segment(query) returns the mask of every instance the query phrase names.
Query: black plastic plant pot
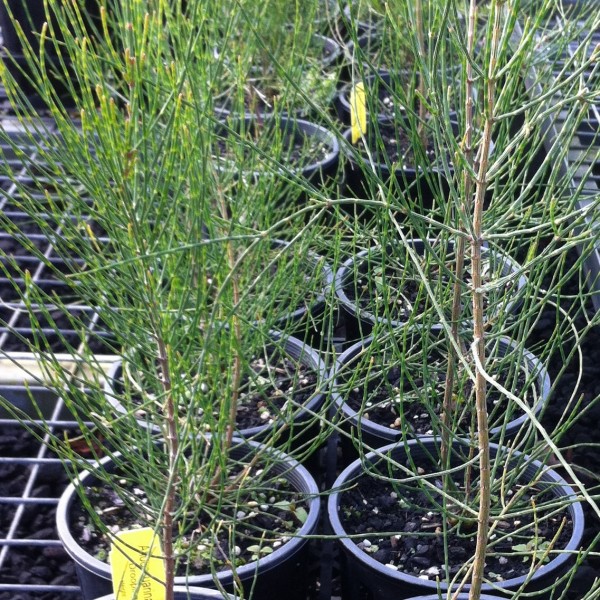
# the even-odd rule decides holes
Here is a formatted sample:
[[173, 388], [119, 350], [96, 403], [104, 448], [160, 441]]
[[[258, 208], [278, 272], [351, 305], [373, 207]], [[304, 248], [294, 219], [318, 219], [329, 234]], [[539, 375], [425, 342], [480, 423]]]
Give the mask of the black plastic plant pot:
[[[238, 430], [236, 434], [241, 438], [258, 442], [265, 442], [271, 437], [277, 434], [277, 445], [283, 447], [289, 445], [294, 449], [300, 448], [314, 439], [318, 434], [319, 425], [314, 416], [322, 407], [325, 401], [325, 395], [320, 389], [324, 389], [328, 374], [326, 366], [320, 355], [316, 350], [294, 337], [285, 337], [279, 332], [271, 331], [270, 335], [275, 343], [283, 341], [283, 350], [286, 355], [311, 369], [316, 375], [315, 391], [308, 399], [303, 406], [294, 412], [292, 421], [286, 421], [282, 418], [275, 419], [273, 423]], [[126, 408], [119, 399], [124, 389], [123, 378], [125, 374], [123, 368], [122, 361], [117, 361], [111, 368], [106, 381], [106, 397], [116, 413], [122, 415], [130, 414], [135, 411], [135, 407]], [[136, 421], [140, 427], [148, 428], [154, 436], [162, 436], [162, 430], [158, 424], [150, 421], [148, 415], [138, 417]]]
[[[259, 67], [250, 67], [250, 75], [257, 93], [250, 99], [244, 96], [244, 106], [236, 106], [231, 99], [231, 89], [226, 94], [218, 94], [214, 99], [214, 111], [219, 118], [224, 118], [230, 115], [238, 115], [242, 113], [247, 117], [269, 118], [276, 114], [301, 119], [317, 117], [325, 105], [326, 97], [332, 109], [335, 104], [337, 92], [336, 85], [331, 85], [331, 93], [322, 98], [323, 107], [311, 105], [314, 99], [310, 97], [310, 90], [304, 92], [309, 98], [308, 103], [305, 97], [298, 97], [298, 102], [289, 107], [284, 102], [294, 90], [284, 78], [277, 76], [275, 66], [270, 66], [266, 76]], [[341, 62], [343, 55], [341, 46], [334, 39], [314, 32], [312, 39], [314, 46], [323, 48], [320, 63], [323, 78], [333, 78], [336, 74], [337, 64]], [[284, 101], [274, 100], [267, 100], [266, 96], [261, 90], [261, 86], [269, 89], [273, 88], [278, 89], [280, 93], [276, 97], [282, 97]], [[270, 75], [274, 76], [271, 84], [265, 81]], [[289, 91], [284, 92], [284, 88]]]
[[[215, 155], [221, 150], [220, 169], [252, 181], [257, 181], [264, 177], [280, 177], [286, 179], [294, 179], [299, 177], [317, 187], [328, 184], [337, 178], [340, 149], [338, 141], [334, 134], [323, 127], [305, 120], [290, 117], [273, 115], [262, 119], [253, 116], [237, 117], [232, 116], [217, 124], [216, 135], [222, 142], [215, 147]], [[229, 143], [236, 145], [243, 144], [249, 154], [244, 154], [244, 161], [256, 165], [260, 164], [261, 169], [254, 167], [246, 169], [237, 165], [232, 158], [227, 156], [227, 150], [223, 151], [218, 146], [227, 147]], [[268, 153], [273, 145], [275, 139], [282, 150], [279, 162], [272, 160]], [[299, 163], [295, 161], [292, 151], [294, 147], [302, 147]], [[261, 138], [265, 142], [261, 146]]]
[[[307, 537], [315, 532], [319, 520], [320, 504], [318, 486], [309, 472], [296, 461], [281, 452], [269, 449], [270, 457], [279, 459], [272, 466], [273, 472], [287, 480], [293, 489], [304, 496], [308, 505], [306, 520], [291, 539], [263, 558], [238, 567], [234, 575], [231, 569], [212, 574], [177, 576], [174, 585], [181, 586], [217, 588], [217, 582], [232, 594], [237, 580], [242, 583], [244, 597], [252, 597], [264, 600], [280, 600], [282, 590], [286, 590], [286, 596], [293, 600], [305, 600], [309, 581], [306, 576], [309, 550]], [[83, 600], [94, 600], [98, 597], [112, 593], [111, 575], [109, 565], [88, 553], [78, 542], [73, 533], [71, 512], [74, 505], [80, 502], [77, 487], [98, 484], [97, 480], [91, 472], [85, 471], [78, 476], [77, 482], [69, 485], [59, 500], [56, 514], [58, 535], [67, 553], [74, 562], [81, 589]], [[261, 445], [234, 437], [230, 453], [233, 459], [240, 460], [250, 456]], [[107, 457], [100, 462], [100, 466], [110, 473], [114, 468], [111, 458]]]
[[[271, 323], [273, 328], [310, 343], [315, 340], [315, 347], [319, 347], [324, 326], [326, 302], [326, 296], [330, 294], [333, 284], [333, 272], [331, 267], [323, 257], [312, 251], [305, 251], [302, 256], [303, 263], [301, 272], [302, 282], [290, 275], [285, 283], [288, 289], [298, 284], [302, 286], [302, 298], [288, 296], [275, 307], [266, 302], [262, 308], [265, 313], [273, 312]], [[275, 239], [268, 242], [274, 255], [267, 258], [276, 262], [275, 267], [289, 273], [289, 263], [285, 262], [285, 257], [296, 253], [296, 246], [285, 240]], [[250, 322], [257, 328], [265, 324], [265, 319], [259, 319]], [[279, 253], [282, 258], [282, 264], [274, 254]], [[301, 261], [297, 255], [293, 260]], [[295, 308], [291, 308], [295, 302]]]
[[[305, 304], [285, 313], [281, 317], [275, 318], [273, 325], [278, 329], [305, 340], [319, 337], [324, 330], [323, 325], [326, 302], [326, 297], [330, 292], [333, 285], [333, 271], [325, 258], [313, 252], [308, 252], [305, 257], [309, 267], [313, 269], [314, 275], [319, 278], [321, 285], [317, 286], [319, 290], [313, 294], [310, 289], [306, 291]], [[283, 249], [291, 247], [290, 242], [275, 239], [271, 243], [273, 249]], [[255, 324], [260, 325], [261, 321]]]
[[342, 56], [342, 50], [339, 44], [333, 38], [319, 34], [314, 34], [322, 44], [323, 50], [322, 66], [327, 67], [334, 65], [339, 62]]
[[[435, 200], [449, 197], [449, 181], [454, 175], [454, 167], [450, 156], [438, 156], [439, 152], [444, 152], [444, 148], [436, 148], [430, 133], [432, 127], [425, 121], [424, 129], [426, 148], [421, 141], [421, 135], [417, 130], [417, 117], [418, 107], [415, 99], [409, 110], [401, 104], [393, 90], [397, 83], [388, 72], [368, 77], [364, 86], [376, 106], [367, 106], [367, 130], [356, 143], [352, 144], [352, 129], [347, 130], [343, 136], [346, 143], [343, 148], [346, 186], [350, 194], [360, 198], [369, 198], [376, 194], [378, 185], [394, 185], [411, 205], [405, 209], [413, 212], [430, 211], [436, 204]], [[350, 95], [351, 85], [340, 92], [338, 100], [338, 111], [343, 122], [349, 125], [351, 105]], [[452, 133], [456, 138], [459, 134], [456, 113], [452, 112], [448, 116]], [[407, 72], [396, 77], [401, 82], [403, 76], [407, 81], [418, 76]], [[369, 108], [377, 110], [377, 118], [369, 118]], [[367, 210], [367, 217], [372, 212]]]
[[[351, 84], [356, 77], [356, 73], [367, 75], [366, 80], [372, 79], [377, 75], [385, 77], [393, 66], [386, 62], [382, 62], [369, 57], [369, 53], [377, 47], [381, 49], [381, 37], [377, 23], [373, 22], [371, 26], [367, 21], [356, 21], [354, 27], [354, 37], [345, 44], [344, 50], [346, 57], [346, 63], [340, 72], [341, 94], [347, 94]], [[346, 124], [349, 117], [349, 106], [346, 110], [338, 104], [338, 115]], [[358, 65], [357, 55], [364, 58]], [[351, 37], [349, 31], [345, 37]]]
[[[193, 587], [176, 586], [173, 591], [175, 600], [235, 600], [234, 595], [228, 595], [226, 596], [220, 591], [213, 589]], [[116, 600], [115, 595], [111, 593], [95, 600]]]
[[[407, 117], [409, 111], [413, 114], [418, 114], [418, 100], [416, 95], [411, 99], [405, 97], [409, 89], [418, 90], [419, 72], [407, 70], [392, 73], [382, 68], [382, 70], [368, 76], [364, 79], [364, 86], [366, 94], [366, 100], [367, 120], [372, 123], [376, 121], [382, 124], [397, 122]], [[357, 83], [350, 83], [342, 88], [338, 94], [337, 105], [338, 116], [342, 122], [349, 126], [351, 122], [351, 96], [352, 88]], [[450, 120], [457, 121], [456, 111], [452, 111], [449, 115]], [[403, 104], [408, 100], [410, 100], [410, 107]]]
[[[342, 33], [348, 33], [349, 29], [349, 25], [360, 36], [376, 28], [378, 23], [382, 18], [372, 12], [366, 19], [362, 15], [357, 15], [352, 2], [345, 4], [343, 11], [342, 24], [343, 28]], [[366, 3], [360, 4], [364, 9], [367, 5]]]
[[[331, 372], [338, 423], [347, 434], [341, 437], [342, 454], [345, 464], [358, 457], [355, 443], [375, 448], [403, 440], [406, 435], [412, 436], [414, 430], [402, 404], [403, 395], [409, 410], [414, 402], [413, 391], [408, 384], [405, 392], [398, 391], [398, 403], [394, 408], [389, 397], [382, 399], [377, 396], [382, 382], [390, 373], [394, 373], [399, 360], [392, 352], [387, 362], [369, 354], [369, 346], [374, 342], [372, 337], [351, 346], [340, 355]], [[551, 389], [551, 380], [543, 363], [532, 353], [507, 337], [502, 337], [488, 342], [486, 353], [487, 357], [507, 366], [506, 379], [516, 378], [513, 371], [516, 361], [520, 360], [523, 387], [516, 392], [521, 399], [527, 398], [530, 410], [537, 418], [547, 405]], [[491, 408], [489, 416], [491, 425], [489, 436], [492, 441], [514, 439], [530, 422], [530, 416], [516, 406], [510, 411], [500, 398], [498, 404]], [[426, 327], [416, 327], [406, 330], [406, 353], [413, 347], [431, 365], [434, 349], [429, 355], [427, 347], [435, 348], [444, 338], [444, 331], [441, 325], [428, 326], [429, 334], [421, 333]], [[399, 418], [408, 426], [404, 428], [385, 425], [367, 416], [376, 409], [377, 402], [382, 402], [389, 411], [389, 425]], [[347, 401], [350, 386], [348, 380], [361, 389], [364, 396], [360, 409], [356, 410]], [[405, 380], [416, 381], [421, 375], [410, 371], [410, 367], [406, 365], [404, 375], [401, 369], [397, 375]], [[489, 372], [502, 384], [506, 384], [501, 377], [502, 369], [493, 367]], [[440, 418], [441, 406], [432, 408], [431, 418]], [[471, 422], [465, 424], [464, 431], [455, 431], [455, 435], [467, 435]], [[426, 431], [413, 436], [430, 436], [433, 431]], [[445, 372], [447, 362], [442, 362], [441, 369]], [[370, 368], [375, 375], [369, 376]], [[371, 401], [376, 396], [379, 400]], [[357, 373], [364, 370], [366, 374]], [[381, 356], [386, 354], [382, 349]]]
[[[412, 264], [408, 248], [402, 243], [387, 246], [384, 253], [380, 245], [363, 251], [345, 261], [335, 274], [334, 283], [336, 297], [346, 316], [347, 339], [352, 340], [364, 339], [370, 334], [376, 324], [394, 328], [401, 327], [412, 318], [417, 321], [421, 318], [416, 308], [407, 303], [401, 306], [394, 302], [386, 303], [384, 294], [405, 294], [404, 289], [397, 289], [394, 278], [405, 286], [416, 285], [424, 292], [415, 271], [413, 277], [405, 266]], [[496, 249], [483, 247], [483, 258], [494, 277], [507, 279], [506, 287], [490, 297], [487, 313], [488, 319], [501, 313], [509, 315], [516, 313], [522, 303], [528, 280], [520, 271], [520, 267], [512, 258]], [[435, 251], [438, 257], [445, 257], [452, 261], [447, 268], [453, 268], [453, 241], [447, 241], [447, 250], [442, 250], [432, 238], [426, 242], [414, 238], [408, 243], [418, 257], [423, 257], [428, 252]], [[379, 296], [383, 296], [378, 309], [373, 303]], [[432, 315], [432, 309], [427, 307], [428, 314]], [[445, 282], [445, 286], [449, 288], [451, 282]], [[433, 262], [428, 266], [438, 268]]]
[[[366, 44], [372, 33], [376, 28], [376, 23], [357, 19], [352, 15], [350, 6], [346, 6], [338, 18], [337, 29], [341, 43], [344, 59], [339, 75], [340, 86], [342, 87], [352, 81], [355, 50], [357, 43], [361, 48]], [[339, 107], [335, 106], [338, 108], [338, 117], [339, 115]]]
[[[402, 221], [406, 218], [402, 215], [407, 212], [426, 215], [439, 206], [440, 200], [448, 197], [450, 190], [449, 179], [453, 179], [455, 171], [450, 161], [446, 167], [442, 166], [433, 154], [433, 148], [427, 148], [427, 158], [412, 158], [408, 160], [397, 161], [394, 157], [382, 155], [383, 149], [379, 147], [380, 140], [397, 140], [402, 130], [391, 123], [378, 125], [378, 131], [368, 135], [369, 152], [373, 158], [372, 164], [367, 154], [363, 152], [364, 142], [360, 139], [355, 146], [351, 143], [353, 130], [347, 129], [343, 135], [346, 144], [343, 149], [345, 182], [348, 195], [360, 198], [376, 197], [378, 186], [391, 187], [402, 192], [403, 204], [397, 204], [396, 217]], [[363, 210], [364, 218], [372, 218], [373, 210], [368, 206]], [[407, 139], [406, 146], [415, 149], [414, 144]], [[458, 133], [456, 124], [452, 123], [453, 130]]]
[[[430, 437], [401, 444], [393, 444], [379, 449], [354, 462], [344, 469], [332, 486], [334, 490], [328, 500], [328, 515], [334, 533], [342, 550], [342, 596], [349, 600], [357, 600], [367, 597], [371, 600], [407, 599], [423, 595], [433, 598], [445, 598], [449, 587], [446, 582], [428, 578], [419, 571], [409, 573], [394, 569], [391, 564], [383, 564], [358, 546], [364, 538], [362, 534], [352, 537], [342, 523], [341, 511], [344, 501], [344, 494], [353, 489], [357, 479], [368, 469], [389, 477], [390, 473], [387, 457], [401, 465], [431, 464], [433, 470], [438, 471], [439, 442]], [[517, 470], [523, 486], [535, 481], [535, 487], [537, 491], [565, 504], [565, 513], [571, 524], [571, 529], [565, 535], [565, 543], [549, 556], [550, 560], [537, 567], [534, 572], [491, 583], [486, 580], [481, 588], [484, 594], [507, 594], [524, 586], [526, 592], [535, 592], [549, 587], [574, 564], [584, 534], [584, 518], [583, 509], [574, 491], [557, 473], [517, 451], [491, 444], [491, 454], [499, 469], [507, 468]], [[456, 468], [467, 460], [469, 444], [455, 437], [451, 448], [457, 460], [450, 465]], [[389, 539], [393, 534], [388, 523], [384, 535]], [[369, 537], [376, 546], [376, 532], [368, 532]], [[403, 497], [399, 488], [397, 496], [400, 505]], [[411, 535], [405, 532], [397, 532], [403, 537]], [[414, 510], [428, 510], [421, 505]], [[467, 592], [470, 586], [466, 585], [463, 589]], [[416, 478], [414, 486], [420, 485]]]
[[[2, 32], [3, 48], [1, 55], [5, 65], [15, 79], [22, 92], [26, 94], [33, 105], [42, 105], [35, 87], [29, 79], [35, 79], [35, 75], [27, 61], [24, 42], [17, 32], [13, 20], [18, 21], [23, 31], [26, 44], [30, 46], [34, 56], [39, 56], [40, 46], [39, 40], [43, 25], [48, 19], [42, 1], [14, 0], [8, 0], [9, 11], [4, 2], [0, 2], [0, 28]], [[45, 45], [46, 75], [52, 83], [55, 92], [65, 106], [71, 106], [73, 102], [61, 63], [52, 41], [48, 39]], [[97, 0], [79, 0], [80, 10], [89, 23], [100, 20], [100, 10], [101, 2]], [[67, 69], [71, 68], [68, 58], [64, 52], [61, 57], [63, 63]], [[64, 39], [58, 31], [56, 39], [59, 43], [64, 43]], [[55, 72], [62, 72], [60, 77], [55, 76]], [[55, 32], [59, 26], [54, 23]]]

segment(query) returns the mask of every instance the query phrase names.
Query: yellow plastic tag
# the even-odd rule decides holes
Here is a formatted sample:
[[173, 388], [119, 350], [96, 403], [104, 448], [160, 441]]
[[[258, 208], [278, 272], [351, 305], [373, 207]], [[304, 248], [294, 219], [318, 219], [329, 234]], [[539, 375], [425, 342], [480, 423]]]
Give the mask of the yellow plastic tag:
[[366, 134], [367, 121], [366, 108], [366, 98], [364, 84], [360, 82], [351, 90], [350, 99], [351, 127], [351, 133], [352, 143], [356, 144], [360, 138]]
[[159, 539], [151, 528], [144, 528], [120, 532], [111, 547], [110, 560], [114, 595], [116, 600], [164, 600], [166, 596], [164, 583], [166, 576]]

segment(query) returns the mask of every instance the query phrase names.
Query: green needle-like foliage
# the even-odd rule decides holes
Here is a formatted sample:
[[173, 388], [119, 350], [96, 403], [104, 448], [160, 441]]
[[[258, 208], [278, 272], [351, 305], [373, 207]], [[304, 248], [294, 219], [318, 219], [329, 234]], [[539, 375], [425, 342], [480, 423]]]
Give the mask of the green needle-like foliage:
[[[45, 52], [30, 57], [33, 83], [50, 119], [41, 121], [5, 68], [4, 82], [24, 129], [19, 138], [4, 137], [21, 161], [20, 170], [5, 173], [13, 180], [10, 202], [14, 210], [25, 212], [50, 244], [52, 257], [63, 259], [67, 271], [53, 273], [73, 294], [68, 302], [38, 286], [35, 274], [15, 265], [18, 293], [34, 327], [43, 320], [58, 330], [65, 318], [82, 340], [61, 340], [62, 356], [58, 358], [43, 331], [37, 331], [28, 346], [42, 366], [41, 383], [57, 391], [77, 421], [88, 444], [112, 455], [119, 469], [118, 476], [95, 468], [98, 478], [113, 487], [142, 522], [160, 530], [167, 566], [167, 587], [171, 589], [177, 555], [194, 556], [193, 546], [184, 551], [177, 541], [178, 532], [191, 531], [200, 513], [216, 524], [223, 517], [218, 507], [238, 503], [242, 481], [246, 497], [268, 486], [269, 447], [293, 450], [298, 458], [309, 456], [323, 440], [327, 430], [310, 411], [303, 426], [317, 423], [316, 434], [302, 440], [291, 422], [305, 403], [322, 394], [326, 386], [322, 365], [309, 365], [310, 383], [298, 369], [279, 391], [276, 370], [257, 372], [256, 360], [285, 355], [291, 332], [303, 335], [320, 333], [311, 315], [296, 323], [289, 315], [322, 300], [328, 267], [314, 252], [312, 225], [321, 208], [309, 209], [295, 199], [328, 193], [308, 183], [295, 164], [289, 165], [290, 137], [263, 123], [250, 137], [232, 128], [227, 136], [213, 113], [213, 81], [231, 66], [232, 55], [215, 53], [229, 25], [227, 15], [214, 6], [132, 2], [101, 4], [101, 20], [89, 28], [80, 5], [62, 1], [47, 8], [50, 26], [41, 31], [42, 48], [53, 47], [60, 59], [47, 65]], [[260, 436], [265, 445], [259, 458], [265, 474], [245, 483], [242, 475], [230, 478], [238, 467], [229, 453], [238, 429], [235, 418], [247, 395], [264, 396], [261, 418], [272, 427]], [[127, 379], [117, 397], [125, 412], [116, 412], [108, 401], [100, 354], [122, 357]], [[75, 109], [67, 109], [56, 95], [51, 70], [61, 70], [73, 97]], [[58, 438], [52, 442], [75, 470], [88, 464]], [[120, 481], [133, 482], [143, 490], [149, 503], [137, 507]], [[276, 391], [285, 401], [277, 411], [268, 404]], [[314, 159], [300, 147], [297, 161], [302, 165]], [[82, 316], [73, 313], [72, 296], [78, 306], [90, 307]], [[52, 263], [41, 252], [31, 249], [43, 264]], [[288, 358], [299, 370], [299, 356]], [[302, 405], [293, 395], [302, 391]]]
[[[586, 337], [598, 324], [585, 263], [599, 240], [593, 221], [600, 197], [585, 190], [599, 157], [570, 157], [569, 145], [598, 97], [598, 53], [591, 36], [599, 28], [598, 14], [572, 13], [553, 0], [531, 3], [516, 0], [349, 3], [296, 2], [100, 0], [99, 17], [88, 18], [81, 2], [46, 2], [47, 24], [38, 34], [40, 50], [25, 49], [27, 68], [21, 73], [37, 96], [33, 104], [5, 61], [1, 77], [22, 129], [4, 132], [5, 207], [28, 215], [24, 225], [0, 214], [0, 224], [39, 259], [68, 293], [50, 293], [15, 255], [2, 255], [2, 266], [34, 328], [33, 339], [21, 338], [43, 367], [37, 382], [54, 390], [79, 423], [82, 437], [117, 461], [119, 477], [95, 465], [94, 472], [120, 495], [132, 513], [161, 533], [171, 584], [177, 556], [194, 556], [194, 544], [180, 543], [178, 535], [204, 514], [215, 527], [246, 490], [263, 493], [269, 479], [228, 479], [237, 412], [245, 396], [272, 388], [273, 372], [256, 372], [256, 360], [272, 352], [282, 354], [292, 333], [320, 346], [331, 367], [337, 350], [327, 345], [338, 307], [331, 289], [324, 291], [327, 269], [364, 250], [373, 250], [369, 288], [379, 313], [368, 348], [336, 376], [337, 386], [305, 424], [317, 433], [308, 440], [286, 418], [300, 409], [291, 397], [265, 437], [261, 461], [269, 463], [269, 448], [280, 447], [301, 459], [310, 456], [333, 430], [352, 438], [361, 456], [370, 449], [361, 440], [361, 431], [327, 412], [332, 399], [363, 387], [366, 417], [370, 377], [403, 401], [421, 403], [440, 446], [436, 474], [421, 477], [415, 464], [394, 465], [397, 490], [416, 480], [443, 516], [440, 535], [479, 536], [478, 553], [455, 575], [446, 567], [439, 580], [462, 586], [473, 582], [471, 596], [478, 597], [486, 557], [494, 557], [498, 526], [512, 515], [537, 515], [523, 490], [507, 501], [506, 485], [530, 486], [518, 476], [530, 459], [515, 464], [494, 458], [478, 472], [489, 447], [486, 398], [499, 402], [489, 413], [498, 440], [538, 460], [558, 462], [592, 512], [600, 511], [581, 473], [569, 464], [561, 441], [597, 398], [583, 406], [578, 379], [560, 421], [548, 424], [533, 410], [532, 371], [519, 378], [516, 363], [496, 373], [497, 340], [511, 338], [516, 359], [532, 350], [545, 367], [555, 365], [550, 401], [569, 365], [578, 364]], [[327, 152], [324, 146], [297, 143], [281, 123], [307, 114], [328, 128], [362, 172], [364, 193], [345, 198], [343, 182], [305, 176], [301, 168]], [[366, 80], [367, 132], [352, 146], [329, 103], [340, 72], [349, 74], [351, 87]], [[558, 552], [551, 539], [514, 545], [526, 562], [543, 564]], [[331, 35], [345, 47], [340, 63], [320, 63], [319, 35]], [[106, 356], [123, 361], [123, 383], [106, 392]], [[56, 435], [51, 442], [76, 472], [88, 463]], [[294, 323], [288, 316], [298, 307], [313, 305], [324, 294], [325, 312]], [[481, 257], [510, 256], [514, 271], [488, 269]], [[30, 226], [46, 237], [50, 253], [24, 239]], [[404, 442], [413, 434], [400, 409], [393, 421]], [[468, 463], [460, 486], [449, 472], [457, 456]], [[134, 482], [148, 497], [147, 506], [135, 501], [122, 482]], [[406, 314], [400, 329], [389, 326], [399, 298]], [[385, 126], [379, 118], [381, 89], [392, 104]], [[510, 415], [527, 415], [517, 434], [505, 432]], [[330, 384], [320, 371], [309, 396], [325, 393]], [[402, 385], [393, 389], [384, 379], [392, 368], [401, 373]], [[414, 285], [417, 302], [406, 311], [407, 281]], [[559, 515], [567, 502], [556, 498], [544, 508]], [[551, 330], [541, 342], [535, 327], [544, 318]], [[505, 310], [524, 276], [516, 310]], [[373, 38], [366, 44], [358, 24], [364, 19]], [[61, 334], [65, 323], [80, 334], [75, 341]], [[116, 412], [106, 395], [113, 395], [124, 409]], [[376, 71], [384, 64], [391, 71], [388, 81]], [[400, 149], [390, 160], [390, 136]], [[414, 251], [414, 239], [423, 240], [423, 252]], [[384, 50], [375, 58], [368, 53], [373, 46]], [[72, 99], [66, 105], [59, 83]], [[578, 291], [564, 291], [575, 280]]]

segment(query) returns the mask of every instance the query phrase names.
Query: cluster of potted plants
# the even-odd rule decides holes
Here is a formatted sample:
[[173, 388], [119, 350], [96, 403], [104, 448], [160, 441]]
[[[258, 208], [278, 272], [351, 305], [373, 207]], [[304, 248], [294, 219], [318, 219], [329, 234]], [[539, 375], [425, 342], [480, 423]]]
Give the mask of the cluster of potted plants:
[[[345, 599], [426, 598], [558, 597], [569, 585], [573, 568], [594, 549], [582, 547], [583, 506], [600, 516], [594, 496], [561, 452], [560, 438], [578, 415], [573, 401], [554, 428], [541, 422], [556, 386], [547, 366], [561, 352], [566, 362], [577, 356], [586, 333], [574, 327], [587, 291], [565, 298], [564, 281], [580, 274], [585, 256], [594, 251], [597, 233], [586, 218], [599, 198], [582, 207], [568, 179], [552, 170], [567, 154], [562, 143], [545, 157], [538, 152], [556, 95], [568, 117], [558, 139], [568, 139], [600, 92], [580, 80], [598, 57], [583, 44], [572, 61], [579, 78], [539, 77], [540, 97], [530, 98], [522, 81], [534, 72], [542, 25], [557, 9], [552, 0], [525, 7], [511, 1], [424, 3], [420, 0], [290, 4], [279, 1], [169, 2], [64, 1], [46, 5], [44, 20], [22, 25], [20, 1], [3, 6], [25, 59], [14, 60], [5, 48], [2, 80], [36, 159], [24, 164], [28, 183], [12, 171], [4, 173], [20, 193], [11, 199], [52, 239], [53, 252], [73, 267], [55, 275], [86, 306], [92, 307], [109, 336], [115, 363], [108, 376], [87, 342], [52, 352], [42, 331], [30, 345], [44, 372], [40, 381], [64, 398], [95, 460], [51, 436], [73, 479], [58, 506], [58, 533], [77, 567], [84, 599], [143, 597], [144, 588], [156, 584], [166, 597], [278, 597], [306, 598], [308, 541], [320, 538], [323, 503], [342, 556], [342, 592]], [[13, 278], [24, 309], [55, 324], [57, 312], [67, 316], [74, 330], [86, 328], [58, 294], [49, 295], [24, 271]], [[316, 457], [330, 436], [340, 437], [339, 477], [330, 489], [322, 489]], [[551, 307], [557, 318], [542, 343], [530, 344], [540, 313]], [[573, 35], [598, 25], [598, 15], [578, 13]], [[347, 334], [342, 354], [330, 342], [334, 328]], [[572, 40], [545, 38], [559, 52]], [[127, 541], [131, 532], [146, 536], [145, 546]], [[116, 565], [124, 560], [132, 566], [125, 577]], [[564, 261], [576, 246], [582, 258]]]

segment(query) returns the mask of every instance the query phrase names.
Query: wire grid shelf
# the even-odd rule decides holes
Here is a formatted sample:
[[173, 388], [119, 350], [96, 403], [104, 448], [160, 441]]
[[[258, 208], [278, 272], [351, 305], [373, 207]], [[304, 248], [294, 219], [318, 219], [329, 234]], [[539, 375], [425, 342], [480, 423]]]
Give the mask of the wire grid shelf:
[[[28, 164], [36, 164], [35, 150], [21, 143], [23, 131], [22, 124], [8, 114], [0, 120], [0, 125], [23, 154], [19, 156], [12, 144], [0, 144], [5, 163], [15, 176], [15, 183], [5, 176], [0, 176], [0, 208], [5, 218], [16, 225], [22, 234], [6, 231], [0, 233], [1, 264], [3, 268], [0, 274], [0, 349], [1, 361], [0, 394], [20, 412], [30, 416], [33, 430], [41, 423], [36, 417], [42, 417], [55, 433], [76, 429], [76, 424], [67, 413], [61, 399], [39, 384], [35, 376], [36, 364], [26, 343], [35, 337], [31, 317], [20, 302], [15, 286], [24, 287], [24, 280], [16, 278], [11, 282], [7, 275], [16, 276], [20, 272], [28, 271], [33, 281], [48, 294], [56, 294], [69, 306], [69, 312], [85, 322], [90, 336], [98, 326], [98, 314], [91, 308], [80, 304], [70, 288], [56, 277], [55, 272], [70, 273], [82, 265], [75, 260], [69, 263], [53, 254], [52, 242], [27, 215], [19, 211], [19, 188], [33, 185], [31, 174], [24, 167], [24, 155]], [[59, 496], [67, 481], [63, 466], [44, 443], [50, 437], [37, 427], [38, 434], [22, 432], [26, 440], [17, 439], [11, 448], [12, 432], [22, 428], [9, 413], [0, 415], [0, 438], [4, 443], [4, 456], [0, 456], [0, 469], [4, 468], [4, 478], [0, 483], [0, 598], [77, 598], [80, 592], [72, 569], [59, 570], [56, 565], [66, 565], [54, 525], [54, 510]], [[82, 342], [82, 333], [71, 328], [68, 319], [59, 320], [60, 335], [56, 335], [45, 318], [40, 314], [35, 326], [47, 333], [53, 351], [59, 352], [68, 344], [76, 349]], [[19, 571], [22, 555], [40, 557], [25, 574]], [[32, 376], [26, 376], [13, 362], [27, 366]], [[31, 530], [29, 520], [41, 519], [41, 527]], [[35, 405], [41, 408], [42, 416], [36, 413], [31, 397], [36, 399]], [[45, 203], [44, 190], [39, 190], [41, 207]], [[88, 343], [98, 345], [99, 337], [95, 334]], [[58, 226], [53, 234], [59, 237], [61, 232]], [[37, 168], [44, 169], [38, 160]]]
[[[7, 494], [7, 481], [0, 479], [0, 600], [17, 598], [66, 599], [79, 597], [79, 587], [73, 583], [61, 583], [69, 574], [57, 573], [53, 583], [38, 583], [34, 577], [29, 581], [20, 581], [20, 573], [15, 572], [12, 559], [18, 553], [40, 553], [50, 561], [53, 554], [60, 554], [62, 546], [55, 533], [52, 512], [58, 501], [57, 497], [40, 494], [48, 487], [43, 483], [49, 478], [59, 478], [64, 468], [46, 445], [33, 437], [33, 449], [26, 453], [16, 448], [0, 458], [0, 469], [6, 467], [22, 474], [19, 492]], [[76, 259], [68, 263], [53, 254], [51, 241], [18, 208], [18, 187], [6, 177], [0, 177], [0, 210], [27, 235], [23, 238], [8, 232], [0, 232], [0, 250], [13, 257], [18, 268], [28, 270], [35, 282], [48, 293], [57, 293], [64, 301], [72, 291], [55, 277], [54, 272], [71, 272], [78, 267]], [[41, 406], [45, 421], [56, 432], [76, 428], [76, 423], [70, 419], [61, 400], [34, 380], [26, 381], [23, 374], [9, 376], [11, 363], [3, 359], [0, 369], [4, 372], [0, 394], [18, 409], [32, 417], [31, 424], [34, 428], [38, 423], [31, 396], [36, 397], [36, 405]], [[590, 199], [600, 193], [600, 105], [590, 107], [569, 147], [569, 164], [577, 166], [573, 171], [573, 187], [583, 186]], [[27, 348], [23, 341], [33, 338], [32, 324], [4, 272], [0, 272], [0, 358], [8, 353], [16, 360]], [[87, 342], [101, 344], [102, 333], [97, 314], [92, 307], [82, 306], [73, 296], [70, 310], [89, 324], [89, 333], [96, 332]], [[31, 175], [23, 167], [23, 161], [8, 144], [1, 144], [1, 148], [6, 164], [17, 177], [18, 184], [25, 186], [32, 185]], [[55, 340], [40, 315], [42, 329], [49, 337], [55, 351], [60, 352], [66, 341], [75, 348], [81, 341], [81, 333], [65, 326]], [[31, 515], [49, 510], [48, 527], [42, 529], [42, 537], [37, 534], [23, 535], [24, 526]], [[0, 120], [0, 127], [17, 142], [23, 131], [21, 124], [7, 113]], [[22, 426], [7, 414], [0, 416], [0, 440]], [[29, 165], [36, 159], [33, 148], [18, 147], [28, 158]], [[600, 274], [600, 256], [592, 256], [591, 272]], [[559, 130], [564, 122], [564, 114], [558, 114], [554, 124]], [[0, 257], [0, 263], [11, 273], [11, 262]], [[40, 252], [44, 259], [31, 254], [32, 245]], [[0, 91], [0, 106], [7, 106]], [[39, 203], [43, 204], [44, 197], [41, 190]], [[594, 40], [600, 44], [599, 31]], [[553, 140], [548, 136], [547, 149]], [[16, 280], [16, 285], [23, 285], [24, 281]], [[54, 234], [60, 236], [60, 227]]]

